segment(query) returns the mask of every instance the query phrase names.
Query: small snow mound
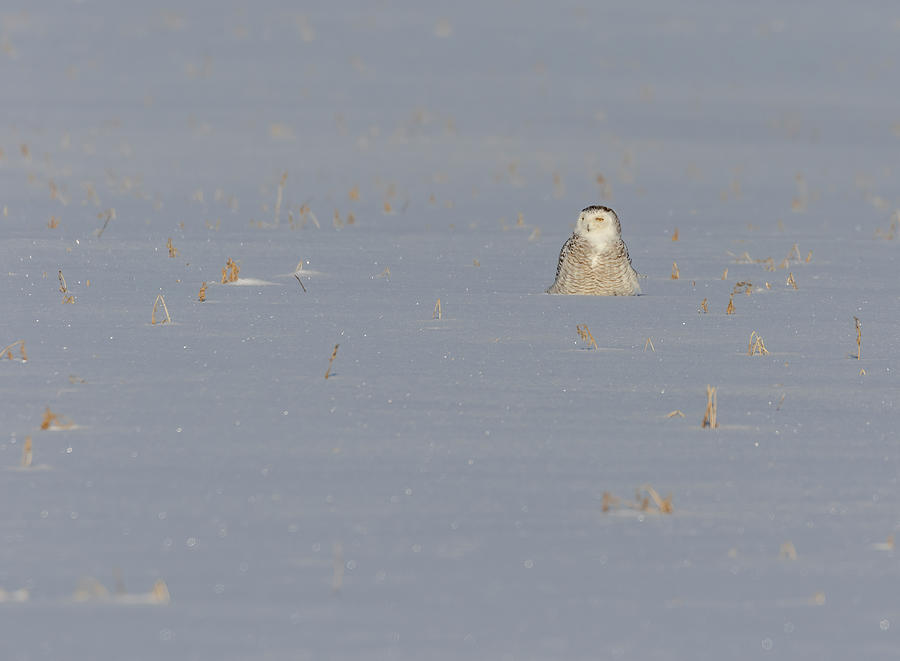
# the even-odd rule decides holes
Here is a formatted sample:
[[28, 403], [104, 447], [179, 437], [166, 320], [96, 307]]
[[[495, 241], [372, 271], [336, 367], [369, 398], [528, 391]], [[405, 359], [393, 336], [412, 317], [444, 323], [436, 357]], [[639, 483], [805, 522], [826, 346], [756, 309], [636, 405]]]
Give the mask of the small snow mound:
[[298, 276], [315, 276], [322, 275], [323, 272], [315, 270], [305, 269], [305, 268], [294, 272], [282, 274], [278, 274], [273, 277], [282, 278], [292, 278]]
[[274, 286], [280, 284], [273, 282], [255, 278], [240, 278], [237, 280], [226, 284], [234, 286]]

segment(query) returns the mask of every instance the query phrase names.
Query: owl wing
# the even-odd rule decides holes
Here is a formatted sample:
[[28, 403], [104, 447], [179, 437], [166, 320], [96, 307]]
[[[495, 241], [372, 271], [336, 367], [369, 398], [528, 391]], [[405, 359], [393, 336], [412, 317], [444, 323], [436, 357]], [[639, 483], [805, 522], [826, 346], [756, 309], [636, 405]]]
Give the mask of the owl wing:
[[627, 261], [628, 265], [633, 267], [632, 261], [629, 253], [627, 247], [621, 237], [618, 242], [621, 246], [617, 246], [617, 250], [624, 255], [624, 259]]
[[585, 239], [574, 233], [564, 244], [560, 252], [555, 280], [552, 286], [548, 289], [548, 293], [583, 293], [578, 291], [584, 278], [584, 274], [590, 267], [590, 260]]
[[562, 247], [560, 252], [556, 274], [556, 280], [558, 280], [565, 263], [575, 255], [575, 253], [584, 252], [583, 246], [579, 246], [580, 240], [578, 235], [574, 234], [569, 237]]
[[639, 294], [641, 290], [638, 281], [638, 275], [633, 267], [629, 252], [623, 240], [619, 239], [611, 251], [611, 254], [607, 261], [605, 278], [617, 284], [611, 291], [614, 295], [624, 295]]

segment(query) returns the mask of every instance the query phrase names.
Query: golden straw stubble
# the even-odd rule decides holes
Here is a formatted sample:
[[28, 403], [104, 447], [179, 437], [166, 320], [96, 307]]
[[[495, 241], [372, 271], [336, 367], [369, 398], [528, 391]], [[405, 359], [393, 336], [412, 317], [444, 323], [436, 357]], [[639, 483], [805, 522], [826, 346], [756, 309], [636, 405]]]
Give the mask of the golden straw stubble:
[[335, 344], [333, 351], [329, 360], [328, 367], [325, 374], [326, 381], [330, 376], [332, 365], [337, 355], [339, 344]]
[[30, 436], [26, 436], [23, 451], [21, 462], [21, 466], [24, 468], [29, 468], [32, 464], [33, 457], [32, 448], [32, 440]]
[[221, 284], [225, 284], [235, 282], [239, 279], [239, 274], [240, 268], [236, 262], [231, 258], [227, 258], [226, 266], [222, 269]]
[[751, 331], [748, 347], [748, 356], [759, 355], [766, 355], [769, 353], [761, 336], [755, 331]]
[[159, 323], [171, 323], [171, 319], [163, 296], [160, 293], [156, 298], [154, 302], [151, 314], [151, 325], [156, 325], [157, 322], [156, 317], [157, 307], [160, 306], [165, 315], [165, 320], [161, 319]]
[[60, 419], [58, 415], [52, 412], [48, 405], [45, 410], [40, 427], [43, 430], [47, 430], [53, 425], [59, 422]]
[[[651, 511], [651, 503], [655, 506], [660, 514], [671, 514], [673, 511], [672, 496], [670, 495], [663, 499], [656, 490], [648, 484], [636, 490], [634, 502], [613, 496], [610, 492], [604, 492], [602, 496], [601, 509], [605, 513], [618, 508], [634, 510], [642, 512], [647, 512]], [[646, 495], [640, 492], [644, 491]]]
[[587, 325], [577, 325], [576, 328], [578, 334], [580, 338], [588, 344], [588, 349], [593, 348], [597, 350], [598, 346]]
[[28, 358], [25, 348], [25, 340], [19, 340], [12, 343], [0, 350], [0, 359], [4, 359], [14, 360], [13, 349], [18, 345], [21, 357], [21, 362], [27, 362]]
[[709, 428], [714, 429], [718, 427], [717, 416], [717, 388], [707, 385], [706, 389], [707, 395], [707, 404], [702, 424], [702, 428]]

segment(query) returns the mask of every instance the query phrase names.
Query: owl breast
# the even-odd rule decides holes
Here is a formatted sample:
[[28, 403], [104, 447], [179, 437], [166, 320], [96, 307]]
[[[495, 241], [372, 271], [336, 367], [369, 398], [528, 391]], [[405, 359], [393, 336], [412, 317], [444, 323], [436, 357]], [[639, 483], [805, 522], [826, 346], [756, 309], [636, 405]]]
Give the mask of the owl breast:
[[585, 295], [634, 295], [640, 293], [637, 275], [633, 268], [624, 242], [620, 239], [604, 249], [598, 250], [584, 239], [576, 234], [565, 243], [560, 254], [555, 282], [547, 291], [551, 293]]

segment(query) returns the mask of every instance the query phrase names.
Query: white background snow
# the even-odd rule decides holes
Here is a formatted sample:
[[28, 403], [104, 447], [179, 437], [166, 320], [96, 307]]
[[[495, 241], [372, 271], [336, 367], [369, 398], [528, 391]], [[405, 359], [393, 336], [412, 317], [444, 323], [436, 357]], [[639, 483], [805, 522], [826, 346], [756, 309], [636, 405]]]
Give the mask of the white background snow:
[[[874, 659], [900, 656], [900, 567], [891, 541], [900, 527], [897, 239], [887, 238], [898, 206], [900, 8], [894, 3], [550, 3], [498, 2], [190, 3], [182, 7], [110, 2], [6, 2], [0, 12], [0, 346], [24, 339], [28, 360], [0, 360], [0, 656], [4, 659]], [[627, 298], [549, 296], [558, 253], [582, 206], [605, 202], [616, 209], [645, 294]], [[603, 506], [603, 493], [627, 502], [646, 484], [672, 499], [673, 513]], [[718, 430], [701, 429], [708, 384], [718, 387]], [[237, 260], [244, 286], [218, 284], [227, 258]], [[156, 295], [163, 294], [173, 322], [149, 324]], [[168, 605], [142, 602], [159, 579], [172, 595]], [[769, 355], [746, 355], [751, 331], [763, 336]], [[753, 283], [727, 316], [728, 297], [740, 281]], [[575, 331], [586, 323], [599, 346], [590, 350]], [[57, 271], [62, 270], [74, 303], [62, 304]], [[46, 407], [60, 417], [54, 429], [40, 430]], [[20, 466], [26, 436], [33, 441], [33, 464]], [[858, 361], [854, 315], [862, 321], [862, 353]], [[292, 275], [301, 259], [305, 294]], [[322, 378], [338, 342], [331, 379]]]

